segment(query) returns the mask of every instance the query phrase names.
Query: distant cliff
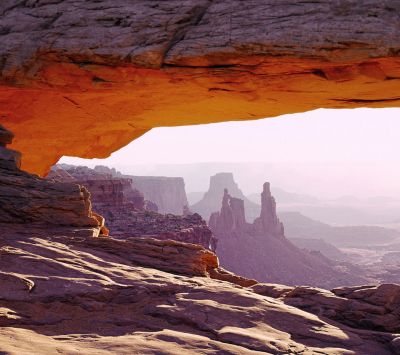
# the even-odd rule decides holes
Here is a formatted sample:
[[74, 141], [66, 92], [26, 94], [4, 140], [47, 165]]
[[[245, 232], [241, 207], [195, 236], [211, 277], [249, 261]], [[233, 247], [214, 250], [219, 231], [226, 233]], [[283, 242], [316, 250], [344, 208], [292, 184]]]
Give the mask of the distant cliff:
[[[135, 188], [132, 178], [128, 178], [113, 169], [105, 167], [97, 167], [93, 169], [83, 166], [73, 166], [63, 165], [53, 169], [47, 177], [52, 180], [73, 182], [85, 186], [90, 193], [93, 209], [101, 214], [105, 219], [111, 235], [115, 238], [125, 239], [131, 237], [141, 237], [145, 236], [163, 240], [170, 239], [201, 245], [211, 250], [216, 248], [216, 239], [207, 225], [200, 215], [192, 213], [182, 205], [179, 215], [157, 213], [157, 205], [150, 201], [145, 199], [141, 191]], [[162, 185], [156, 192], [161, 193], [169, 183]], [[156, 187], [161, 179], [156, 178], [153, 182]], [[148, 180], [144, 176], [143, 181], [148, 182], [152, 178]], [[170, 185], [169, 193], [174, 192]], [[178, 191], [182, 191], [178, 183]]]
[[141, 192], [146, 200], [150, 201], [156, 204], [160, 213], [169, 213], [178, 215], [182, 215], [185, 206], [188, 206], [188, 202], [185, 187], [185, 183], [182, 177], [147, 176], [142, 176], [126, 175], [119, 172], [112, 168], [104, 166], [97, 166], [93, 169], [99, 173], [106, 173], [119, 178], [127, 178], [132, 180], [133, 187]]
[[201, 200], [190, 207], [191, 210], [200, 214], [204, 218], [208, 220], [213, 212], [217, 211], [220, 207], [221, 200], [224, 194], [225, 189], [229, 190], [231, 196], [242, 199], [244, 203], [246, 221], [251, 222], [260, 215], [261, 206], [249, 200], [243, 193], [238, 186], [238, 185], [234, 180], [233, 174], [228, 172], [223, 172], [210, 177], [210, 183], [209, 190], [206, 192]]
[[186, 195], [184, 179], [180, 177], [170, 177], [148, 176], [128, 176], [132, 179], [134, 187], [143, 193], [145, 199], [152, 201], [158, 206], [158, 211], [161, 213], [170, 213], [178, 215], [182, 215], [184, 206], [188, 205], [187, 197]]
[[322, 254], [299, 249], [286, 239], [283, 225], [277, 217], [275, 200], [271, 195], [269, 183], [265, 183], [261, 195], [261, 210], [260, 215], [252, 224], [245, 222], [244, 209], [244, 200], [231, 196], [226, 189], [222, 199], [222, 206], [219, 212], [213, 213], [210, 218], [209, 225], [213, 233], [218, 239], [218, 246], [216, 251], [222, 266], [233, 272], [265, 282], [282, 283], [293, 285], [302, 284], [329, 288], [341, 285], [351, 285], [366, 282], [361, 276], [362, 272], [348, 265], [339, 265], [326, 258]]

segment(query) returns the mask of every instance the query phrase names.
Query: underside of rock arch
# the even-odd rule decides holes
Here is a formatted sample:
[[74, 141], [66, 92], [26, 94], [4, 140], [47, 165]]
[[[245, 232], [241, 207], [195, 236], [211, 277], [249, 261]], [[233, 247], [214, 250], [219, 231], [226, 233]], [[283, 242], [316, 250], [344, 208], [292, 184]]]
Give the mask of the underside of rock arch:
[[17, 135], [12, 147], [23, 152], [23, 169], [43, 175], [63, 155], [103, 158], [154, 127], [254, 119], [321, 108], [400, 107], [400, 3], [388, 0], [346, 1], [251, 0], [247, 1], [199, 0], [148, 1], [138, 0], [127, 3], [123, 0], [86, 1], [82, 0], [33, 0], [23, 1], [7, 0], [0, 3], [0, 122]]

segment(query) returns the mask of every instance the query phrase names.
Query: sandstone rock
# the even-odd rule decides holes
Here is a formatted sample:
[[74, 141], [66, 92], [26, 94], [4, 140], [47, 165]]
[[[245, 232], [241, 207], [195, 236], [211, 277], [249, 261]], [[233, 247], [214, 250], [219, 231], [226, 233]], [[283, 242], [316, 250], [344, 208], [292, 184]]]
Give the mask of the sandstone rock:
[[6, 130], [0, 123], [0, 147], [4, 147], [8, 144], [11, 144], [14, 137], [14, 135], [8, 130]]
[[[184, 216], [180, 216], [169, 214], [165, 215], [152, 211], [158, 207], [148, 201], [144, 200], [143, 194], [133, 187], [133, 178], [128, 178], [114, 170], [104, 167], [93, 169], [86, 167], [64, 166], [64, 169], [56, 168], [48, 175], [48, 179], [63, 181], [73, 181], [86, 187], [91, 192], [91, 200], [94, 210], [101, 214], [106, 219], [108, 231], [113, 237], [123, 239], [130, 237], [141, 237], [146, 236], [164, 240], [174, 240], [201, 245], [210, 250], [215, 250], [217, 241], [203, 219], [197, 214], [188, 214]], [[141, 182], [150, 192], [153, 187], [153, 196], [162, 196], [161, 202], [170, 195], [177, 191], [182, 192], [180, 184], [175, 184], [176, 179], [149, 177], [142, 177]]]
[[[282, 300], [287, 304], [317, 315], [321, 317], [325, 317], [356, 328], [364, 329], [377, 330], [396, 333], [400, 333], [400, 315], [399, 311], [400, 293], [400, 286], [395, 284], [384, 284], [377, 286], [367, 286], [345, 287], [338, 288], [331, 291], [317, 288], [303, 286], [289, 287], [281, 285], [263, 284], [257, 284], [251, 288], [257, 293]], [[396, 340], [393, 345], [397, 344]]]
[[157, 176], [153, 177], [149, 176], [126, 176], [132, 179], [134, 187], [143, 193], [145, 199], [150, 201], [156, 204], [158, 208], [158, 212], [163, 214], [168, 213], [178, 215], [183, 215], [183, 207], [188, 204], [185, 189], [185, 184], [183, 178], [179, 177], [161, 177]]
[[113, 234], [118, 238], [148, 236], [163, 240], [174, 240], [201, 245], [208, 249], [215, 251], [217, 245], [217, 241], [207, 224], [200, 215], [195, 214], [184, 216], [178, 216], [170, 214], [164, 215], [155, 212], [147, 211], [142, 212], [135, 212], [130, 214], [129, 218], [127, 218], [125, 226], [117, 227], [116, 232]]
[[8, 138], [3, 140], [5, 146], [0, 146], [0, 224], [12, 225], [19, 224], [24, 225], [28, 227], [32, 225], [41, 225], [45, 228], [51, 226], [66, 226], [79, 228], [84, 227], [94, 228], [99, 235], [99, 229], [104, 226], [104, 220], [99, 216], [93, 215], [88, 191], [83, 187], [76, 184], [51, 182], [22, 171], [19, 169], [20, 163], [20, 154], [5, 147], [13, 136], [2, 128], [3, 136]]
[[267, 234], [273, 236], [273, 237], [284, 238], [284, 229], [283, 225], [279, 220], [277, 216], [276, 209], [276, 204], [275, 200], [272, 196], [270, 190], [270, 185], [267, 181], [263, 186], [263, 190], [261, 194], [261, 213], [259, 218], [254, 221], [254, 225], [256, 229], [256, 233], [263, 234]]
[[341, 285], [352, 285], [366, 282], [361, 273], [356, 275], [346, 269], [345, 265], [340, 265], [326, 258], [322, 255], [302, 250], [296, 247], [285, 238], [283, 226], [277, 217], [275, 200], [271, 195], [268, 182], [263, 187], [261, 202], [262, 202], [260, 217], [255, 220], [253, 224], [247, 223], [244, 217], [244, 200], [232, 197], [225, 191], [220, 212], [216, 212], [211, 215], [209, 223], [210, 229], [218, 240], [216, 252], [223, 268], [247, 278], [270, 283], [282, 283], [290, 285], [297, 285], [301, 284], [329, 288]]
[[[123, 240], [90, 237], [89, 231], [97, 228], [81, 227], [74, 218], [64, 227], [59, 222], [69, 210], [63, 199], [57, 198], [62, 185], [65, 191], [75, 185], [81, 191], [86, 212], [78, 215], [89, 219], [90, 206], [89, 193], [78, 185], [46, 181], [21, 171], [0, 168], [0, 186], [8, 186], [10, 174], [14, 174], [11, 181], [18, 181], [18, 188], [6, 189], [7, 195], [0, 193], [0, 207], [8, 200], [17, 201], [24, 197], [34, 200], [42, 196], [41, 203], [52, 201], [53, 205], [43, 209], [48, 215], [40, 217], [41, 223], [19, 223], [21, 212], [19, 205], [9, 205], [8, 212], [13, 219], [1, 225], [0, 248], [0, 343], [2, 352], [21, 354], [44, 354], [55, 353], [68, 355], [82, 353], [88, 354], [175, 353], [241, 354], [270, 353], [278, 354], [301, 353], [323, 353], [327, 354], [354, 353], [369, 355], [390, 354], [397, 348], [397, 335], [384, 331], [359, 330], [341, 323], [350, 323], [350, 317], [339, 322], [311, 314], [260, 293], [265, 286], [220, 268], [215, 254], [201, 246], [169, 240], [165, 241], [149, 238], [127, 238]], [[387, 287], [380, 290], [378, 299], [368, 292], [367, 299], [379, 305], [383, 304], [382, 297], [389, 297], [387, 304], [396, 306], [393, 297], [398, 289]], [[377, 305], [363, 306], [362, 311], [370, 317], [375, 317]], [[356, 297], [363, 288], [337, 290]], [[280, 294], [306, 296], [308, 292], [295, 292], [295, 287]], [[336, 304], [324, 301], [325, 294], [319, 298], [322, 306]], [[357, 314], [350, 314], [353, 322], [357, 327]], [[103, 221], [102, 217], [94, 215], [96, 222]], [[65, 195], [74, 202], [75, 194]], [[392, 315], [385, 313], [390, 323]], [[52, 224], [47, 220], [50, 216], [54, 219]], [[0, 217], [5, 212], [0, 208]]]
[[[0, 120], [19, 137], [13, 148], [24, 153], [24, 169], [43, 175], [62, 155], [104, 158], [154, 127], [182, 125], [267, 117], [321, 108], [399, 107], [400, 47], [398, 4], [390, 0], [334, 1], [305, 2], [248, 0], [245, 7], [241, 0], [225, 1], [192, 0], [154, 1], [139, 0], [128, 4], [123, 0], [102, 0], [92, 4], [83, 0], [25, 1], [16, 2], [5, 0], [0, 4], [0, 82]], [[34, 153], [42, 150], [40, 159]]]
[[145, 210], [154, 212], [158, 212], [158, 207], [154, 202], [147, 200], [145, 200], [144, 207]]
[[257, 204], [249, 200], [243, 193], [235, 181], [232, 173], [219, 173], [210, 177], [210, 183], [208, 191], [206, 192], [201, 200], [190, 207], [193, 211], [198, 213], [208, 220], [213, 212], [217, 211], [220, 207], [222, 199], [224, 195], [224, 190], [227, 189], [232, 197], [238, 198], [244, 201], [245, 213], [245, 219], [249, 222], [251, 222], [260, 215], [261, 207]]
[[[94, 174], [95, 175], [99, 173], [104, 174], [109, 177], [124, 178], [132, 180], [133, 187], [142, 193], [147, 201], [147, 205], [150, 207], [149, 209], [163, 214], [168, 213], [179, 215], [183, 214], [183, 207], [188, 205], [184, 182], [183, 178], [179, 177], [147, 176], [143, 176], [125, 175], [115, 169], [104, 166], [96, 166], [90, 174]], [[157, 205], [157, 211], [153, 204]], [[70, 166], [67, 168], [70, 169], [74, 167]]]
[[[112, 174], [111, 168], [108, 173], [104, 167], [101, 169], [91, 169], [85, 166], [70, 166], [62, 168], [57, 166], [48, 174], [47, 179], [55, 180], [60, 182], [73, 181], [85, 186], [91, 193], [91, 200], [101, 214], [103, 210], [106, 214], [109, 209], [124, 209], [143, 210], [145, 207], [145, 202], [143, 194], [132, 186], [132, 179], [120, 177], [115, 178], [116, 174]], [[107, 218], [112, 216], [107, 215]]]
[[[50, 229], [11, 229], [2, 230], [0, 268], [0, 342], [2, 351], [24, 355], [32, 353], [33, 348], [37, 355], [53, 353], [64, 354], [104, 354], [161, 353], [178, 354], [248, 354], [265, 353], [282, 354], [303, 353], [383, 355], [392, 354], [397, 342], [397, 334], [356, 329], [287, 305], [280, 300], [264, 296], [233, 283], [209, 278], [214, 274], [226, 275], [223, 270], [218, 270], [216, 256], [202, 247], [171, 241], [162, 241], [146, 238], [120, 241], [109, 238], [78, 237], [68, 233], [68, 228], [58, 231]], [[241, 280], [237, 275], [229, 276]]]

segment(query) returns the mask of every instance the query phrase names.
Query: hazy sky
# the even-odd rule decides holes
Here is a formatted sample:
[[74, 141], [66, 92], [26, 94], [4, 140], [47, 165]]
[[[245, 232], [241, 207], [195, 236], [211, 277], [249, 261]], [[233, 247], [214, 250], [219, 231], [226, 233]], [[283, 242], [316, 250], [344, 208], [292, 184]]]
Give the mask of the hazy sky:
[[[296, 172], [304, 182], [298, 186], [283, 181], [282, 187], [302, 189], [309, 193], [323, 193], [322, 189], [326, 189], [326, 182], [322, 188], [317, 182], [323, 178], [334, 184], [342, 184], [342, 193], [335, 187], [330, 195], [347, 194], [353, 191], [355, 195], [386, 195], [397, 194], [400, 198], [400, 109], [381, 109], [327, 110], [321, 109], [305, 113], [289, 115], [254, 121], [229, 122], [205, 125], [161, 128], [154, 129], [114, 154], [110, 158], [101, 160], [87, 160], [65, 157], [60, 162], [93, 166], [99, 164], [121, 168], [139, 164], [192, 163], [201, 162], [257, 162], [276, 163], [283, 166], [304, 166], [304, 174]], [[307, 189], [307, 179], [311, 180]], [[286, 180], [295, 178], [291, 176]]]

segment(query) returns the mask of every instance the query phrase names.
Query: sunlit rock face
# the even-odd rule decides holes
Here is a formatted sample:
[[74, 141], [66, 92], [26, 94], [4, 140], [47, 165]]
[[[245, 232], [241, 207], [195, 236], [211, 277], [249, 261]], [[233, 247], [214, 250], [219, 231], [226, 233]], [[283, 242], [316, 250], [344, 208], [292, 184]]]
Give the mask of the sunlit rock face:
[[220, 211], [212, 214], [209, 223], [211, 230], [218, 239], [218, 243], [216, 251], [222, 267], [251, 279], [255, 279], [262, 282], [283, 283], [289, 285], [297, 285], [301, 284], [328, 288], [346, 285], [355, 285], [367, 282], [361, 271], [354, 267], [336, 264], [319, 253], [314, 253], [298, 248], [285, 238], [283, 225], [277, 217], [275, 200], [271, 195], [269, 183], [264, 183], [261, 195], [262, 206], [260, 215], [252, 224], [246, 222], [244, 200], [233, 197], [225, 190]]
[[304, 111], [320, 107], [337, 108], [399, 106], [400, 74], [399, 4], [390, 0], [336, 1], [325, 0], [308, 2], [271, 0], [267, 1], [209, 0], [138, 1], [108, 0], [89, 2], [82, 0], [31, 1], [15, 2], [8, 0], [0, 3], [0, 82], [0, 121], [17, 135], [13, 147], [24, 154], [23, 169], [43, 175], [63, 155], [87, 157], [106, 157], [153, 127], [251, 119]]

